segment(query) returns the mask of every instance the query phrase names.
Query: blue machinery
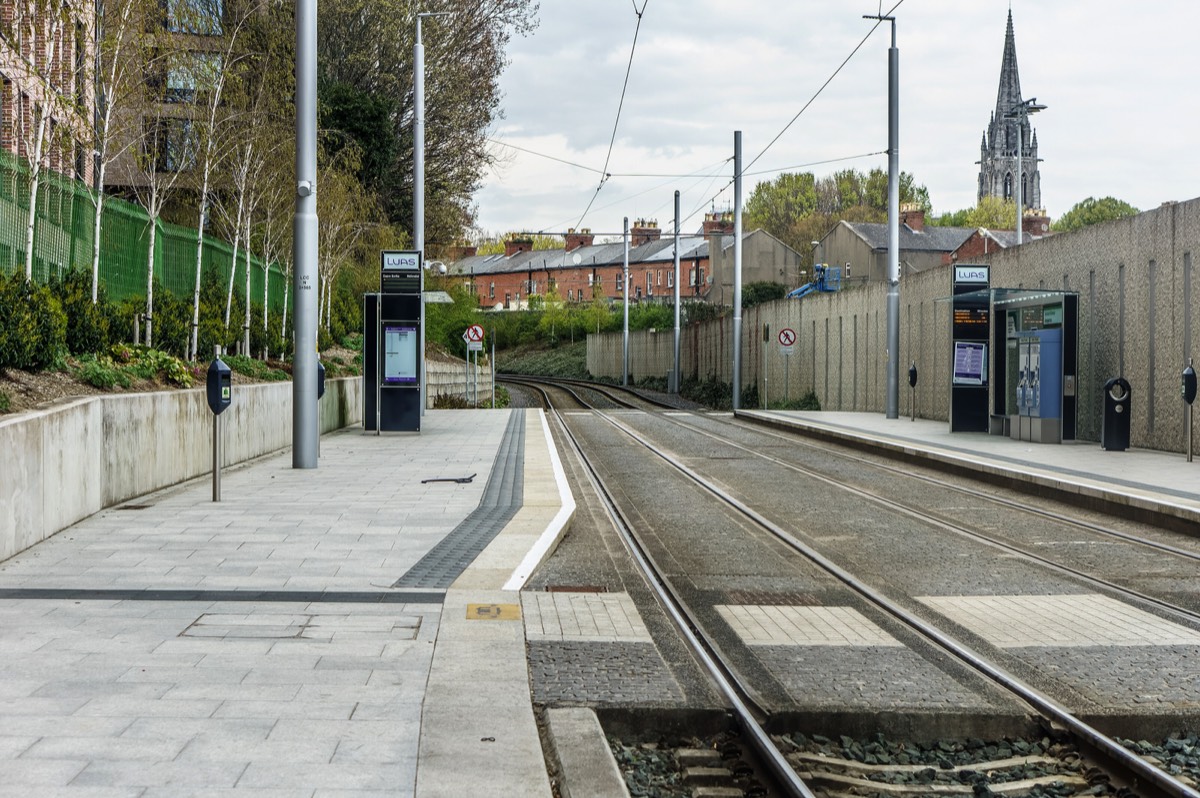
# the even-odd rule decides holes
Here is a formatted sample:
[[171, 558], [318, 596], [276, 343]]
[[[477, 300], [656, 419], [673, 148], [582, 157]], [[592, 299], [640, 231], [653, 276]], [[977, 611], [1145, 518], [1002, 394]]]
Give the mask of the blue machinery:
[[841, 289], [842, 274], [841, 267], [831, 267], [824, 264], [814, 264], [814, 280], [786, 294], [786, 298], [795, 299], [802, 298], [813, 292], [833, 293]]

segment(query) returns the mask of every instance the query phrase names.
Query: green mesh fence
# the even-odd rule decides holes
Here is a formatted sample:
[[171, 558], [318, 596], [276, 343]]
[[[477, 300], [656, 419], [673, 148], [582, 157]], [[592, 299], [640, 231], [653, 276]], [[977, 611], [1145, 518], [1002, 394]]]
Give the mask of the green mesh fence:
[[[91, 271], [95, 212], [91, 190], [84, 184], [44, 169], [39, 184], [34, 244], [33, 279], [42, 283], [72, 267]], [[147, 286], [149, 217], [140, 206], [114, 198], [105, 198], [101, 228], [99, 278], [112, 301], [145, 295]], [[10, 153], [0, 151], [0, 274], [6, 275], [24, 269], [30, 187], [28, 164]], [[196, 229], [159, 221], [156, 237], [155, 275], [161, 285], [180, 298], [190, 298], [195, 287]], [[251, 281], [251, 303], [262, 303], [264, 280], [268, 281], [268, 307], [273, 314], [283, 310], [285, 276], [276, 263], [267, 268], [256, 255], [249, 258]], [[215, 271], [223, 281], [228, 281], [233, 258], [232, 246], [226, 241], [205, 234], [202, 267], [205, 272]], [[234, 290], [241, 296], [245, 291], [246, 257], [244, 248], [239, 251], [234, 278]]]

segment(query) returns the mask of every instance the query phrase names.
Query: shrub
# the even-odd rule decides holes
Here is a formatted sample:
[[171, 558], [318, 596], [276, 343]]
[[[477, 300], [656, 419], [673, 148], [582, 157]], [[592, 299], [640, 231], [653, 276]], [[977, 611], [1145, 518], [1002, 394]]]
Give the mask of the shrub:
[[131, 385], [131, 380], [122, 367], [118, 366], [111, 357], [105, 356], [86, 355], [76, 372], [76, 377], [81, 381], [95, 387], [107, 390], [117, 386], [127, 388]]
[[66, 348], [73, 354], [97, 353], [106, 350], [110, 343], [110, 318], [112, 314], [104, 286], [100, 285], [97, 291], [97, 300], [94, 305], [91, 300], [91, 273], [80, 269], [72, 269], [60, 275], [52, 277], [48, 285], [51, 292], [60, 299], [67, 319]]
[[289, 379], [289, 375], [282, 370], [273, 368], [262, 361], [243, 355], [229, 355], [222, 358], [225, 363], [234, 371], [254, 379], [269, 381], [281, 381]]
[[11, 368], [30, 370], [41, 369], [61, 359], [61, 354], [66, 346], [66, 316], [59, 301], [47, 287], [37, 285], [26, 280], [22, 272], [17, 272], [6, 279], [0, 280], [0, 369]]
[[6, 413], [10, 411], [12, 406], [11, 400], [8, 394], [4, 391], [0, 391], [0, 413]]
[[727, 410], [731, 408], [732, 402], [732, 388], [730, 384], [722, 382], [715, 375], [711, 375], [703, 381], [688, 378], [682, 379], [680, 394], [685, 398], [718, 410]]

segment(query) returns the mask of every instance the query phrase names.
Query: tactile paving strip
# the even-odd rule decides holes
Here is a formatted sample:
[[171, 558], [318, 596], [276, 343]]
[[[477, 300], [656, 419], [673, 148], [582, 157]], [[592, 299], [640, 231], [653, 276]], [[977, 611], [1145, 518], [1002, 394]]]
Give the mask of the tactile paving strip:
[[525, 621], [527, 640], [573, 640], [603, 642], [649, 642], [651, 638], [631, 597], [625, 593], [583, 593], [526, 591], [521, 594], [522, 609]]
[[448, 588], [495, 537], [520, 509], [523, 501], [523, 474], [525, 431], [525, 412], [515, 411], [511, 416], [479, 506], [395, 583], [392, 587]]
[[899, 647], [903, 645], [856, 610], [848, 607], [829, 607], [758, 605], [717, 605], [716, 610], [747, 646], [852, 646]]
[[1200, 645], [1200, 633], [1097, 593], [1069, 595], [928, 596], [919, 598], [922, 602], [1000, 648], [1041, 647], [1147, 646]]

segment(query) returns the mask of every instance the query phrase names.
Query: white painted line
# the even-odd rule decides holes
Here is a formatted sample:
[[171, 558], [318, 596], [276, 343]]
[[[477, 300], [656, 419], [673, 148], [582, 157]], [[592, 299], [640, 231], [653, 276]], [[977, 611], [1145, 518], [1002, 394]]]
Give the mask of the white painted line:
[[537, 409], [539, 415], [560, 497], [560, 509], [502, 588], [506, 591], [517, 591], [521, 589], [535, 570], [553, 550], [575, 512], [576, 505], [568, 484], [564, 469], [558, 455], [544, 411]]

